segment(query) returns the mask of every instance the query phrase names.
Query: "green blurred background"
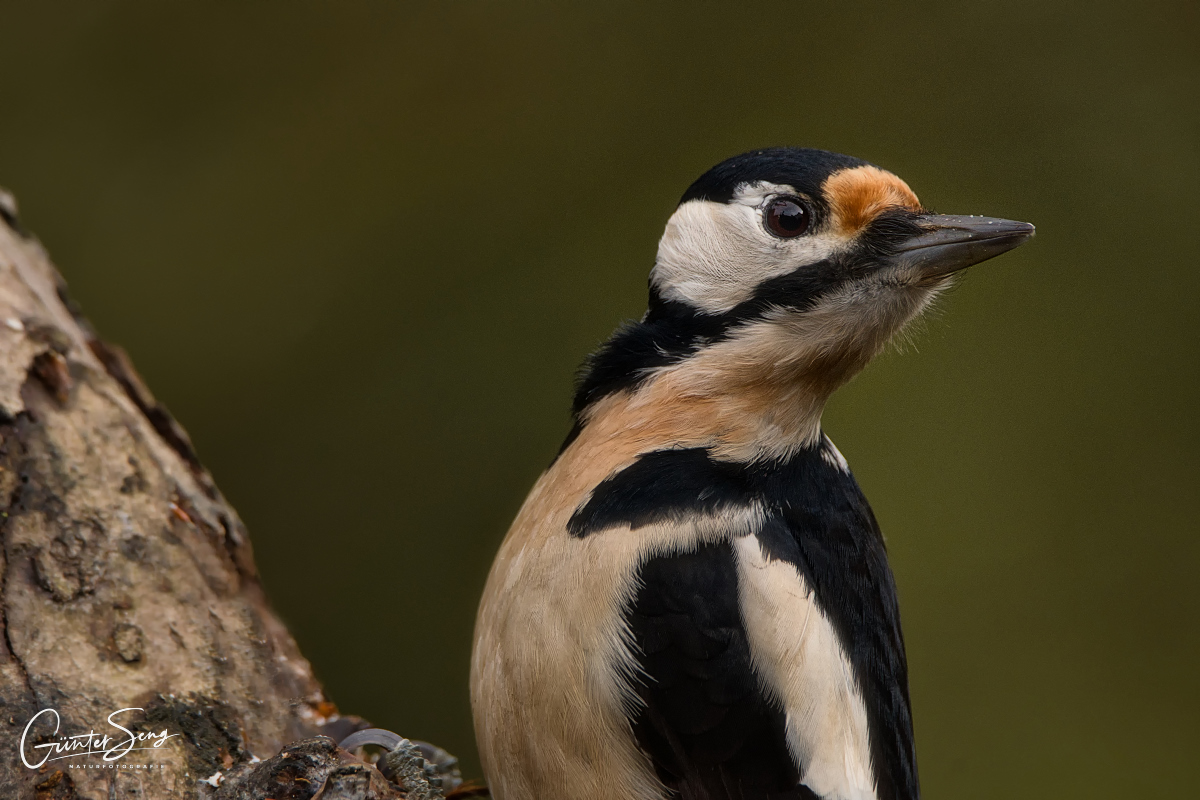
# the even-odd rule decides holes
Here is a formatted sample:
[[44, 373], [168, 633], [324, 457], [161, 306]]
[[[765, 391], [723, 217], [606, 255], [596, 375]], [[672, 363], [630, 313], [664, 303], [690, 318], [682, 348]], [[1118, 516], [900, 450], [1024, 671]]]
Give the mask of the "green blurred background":
[[1176, 796], [1193, 792], [1200, 734], [1196, 388], [1200, 154], [1200, 9], [1194, 1], [1136, 3], [604, 4], [329, 2], [0, 2], [0, 174], [104, 336], [127, 347], [151, 387], [187, 427], [217, 480], [248, 523], [269, 591], [337, 703], [386, 727], [447, 746], [477, 775], [466, 685], [474, 609], [493, 553], [522, 498], [565, 434], [575, 366], [622, 319], [639, 316], [659, 232], [683, 189], [713, 162], [755, 146], [798, 143], [852, 153], [897, 171], [933, 209], [1033, 220], [1040, 232], [1032, 244], [972, 272], [904, 353], [888, 353], [833, 401], [825, 425], [853, 465], [888, 534], [907, 630], [922, 780], [928, 798]]

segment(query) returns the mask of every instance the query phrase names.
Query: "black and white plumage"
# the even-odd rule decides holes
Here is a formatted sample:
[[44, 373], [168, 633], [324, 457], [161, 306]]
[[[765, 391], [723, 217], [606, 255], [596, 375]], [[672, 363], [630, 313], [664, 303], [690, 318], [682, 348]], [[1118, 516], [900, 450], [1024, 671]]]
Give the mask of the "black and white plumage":
[[647, 316], [619, 330], [587, 363], [574, 406], [575, 428], [526, 501], [496, 557], [477, 619], [471, 689], [478, 741], [493, 795], [502, 800], [666, 800], [814, 800], [911, 800], [919, 796], [904, 650], [894, 584], [877, 522], [843, 459], [819, 427], [823, 404], [966, 267], [1013, 248], [1034, 233], [1031, 225], [1003, 220], [929, 214], [899, 177], [857, 159], [816, 150], [774, 148], [723, 161], [694, 183], [667, 224], [651, 279]]

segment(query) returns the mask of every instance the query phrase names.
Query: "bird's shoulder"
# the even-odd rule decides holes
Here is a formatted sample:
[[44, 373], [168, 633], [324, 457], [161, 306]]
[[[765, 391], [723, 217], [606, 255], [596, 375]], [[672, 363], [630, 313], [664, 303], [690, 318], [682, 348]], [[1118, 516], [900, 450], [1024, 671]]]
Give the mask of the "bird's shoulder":
[[[637, 570], [635, 592], [624, 611], [636, 652], [638, 709], [630, 721], [640, 746], [649, 754], [662, 781], [683, 797], [818, 798], [800, 779], [806, 767], [789, 748], [788, 703], [797, 701], [771, 688], [771, 681], [795, 683], [791, 676], [763, 674], [773, 647], [786, 657], [804, 643], [781, 641], [766, 628], [780, 623], [797, 635], [805, 620], [756, 619], [747, 602], [748, 591], [762, 592], [765, 609], [803, 609], [794, 599], [801, 595], [827, 627], [827, 652], [781, 669], [810, 670], [799, 682], [823, 697], [840, 674], [854, 673], [848, 706], [862, 709], [859, 723], [848, 717], [839, 723], [861, 735], [862, 762], [869, 765], [879, 736], [867, 737], [866, 728], [896, 727], [900, 731], [878, 755], [892, 762], [912, 758], [907, 692], [883, 691], [890, 681], [907, 681], [894, 589], [878, 525], [861, 490], [833, 445], [823, 437], [819, 445], [780, 462], [747, 464], [722, 461], [703, 447], [669, 448], [644, 453], [597, 484], [572, 515], [567, 530], [572, 537], [614, 537], [652, 525], [693, 529], [696, 535], [677, 548], [644, 552]], [[763, 565], [778, 565], [770, 580], [759, 579]]]

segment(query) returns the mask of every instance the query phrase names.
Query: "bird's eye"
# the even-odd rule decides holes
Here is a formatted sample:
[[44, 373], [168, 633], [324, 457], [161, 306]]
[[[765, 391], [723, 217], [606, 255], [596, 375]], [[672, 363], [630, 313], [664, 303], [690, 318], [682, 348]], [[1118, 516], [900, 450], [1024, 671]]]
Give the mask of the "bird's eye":
[[811, 220], [811, 212], [795, 198], [781, 197], [773, 200], [767, 205], [764, 211], [764, 223], [769, 232], [781, 238], [792, 238], [803, 234], [808, 230]]

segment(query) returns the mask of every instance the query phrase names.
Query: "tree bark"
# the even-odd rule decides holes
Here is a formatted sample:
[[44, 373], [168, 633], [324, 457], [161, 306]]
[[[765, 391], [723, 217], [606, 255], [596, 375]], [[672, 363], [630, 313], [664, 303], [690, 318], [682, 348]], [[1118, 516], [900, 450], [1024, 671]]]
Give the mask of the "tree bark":
[[[289, 752], [271, 760], [287, 744], [316, 734], [337, 715], [291, 636], [266, 601], [244, 525], [200, 463], [185, 432], [147, 390], [122, 351], [101, 341], [67, 296], [64, 282], [37, 241], [22, 230], [10, 197], [0, 191], [0, 509], [0, 629], [0, 798], [171, 798], [259, 796], [261, 781], [274, 781], [274, 797], [400, 797], [373, 768], [348, 762], [327, 738], [302, 743], [303, 759]], [[56, 737], [48, 715], [31, 726], [24, 749], [34, 764], [46, 751], [33, 746], [92, 731], [119, 736], [107, 715], [128, 708], [117, 720], [133, 732], [174, 734], [162, 746], [106, 764], [101, 757], [64, 758], [30, 770], [19, 757], [24, 728], [40, 710], [55, 709], [62, 722]], [[288, 759], [290, 785], [281, 784], [279, 758]], [[134, 761], [150, 768], [125, 768]]]

